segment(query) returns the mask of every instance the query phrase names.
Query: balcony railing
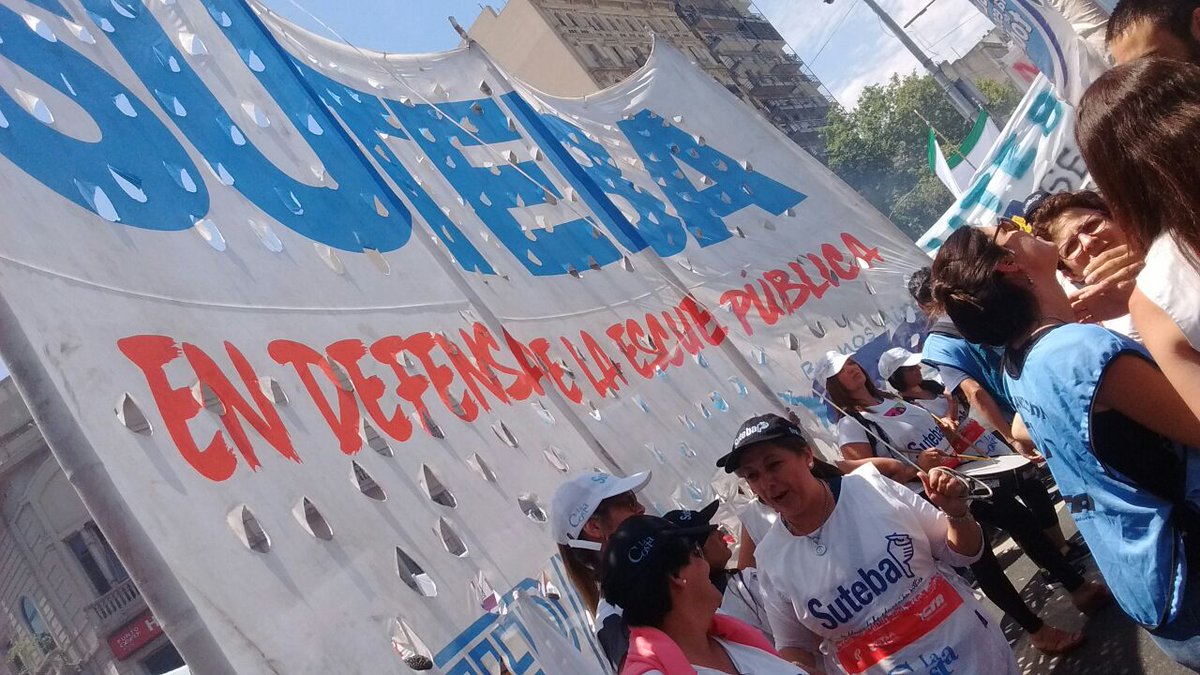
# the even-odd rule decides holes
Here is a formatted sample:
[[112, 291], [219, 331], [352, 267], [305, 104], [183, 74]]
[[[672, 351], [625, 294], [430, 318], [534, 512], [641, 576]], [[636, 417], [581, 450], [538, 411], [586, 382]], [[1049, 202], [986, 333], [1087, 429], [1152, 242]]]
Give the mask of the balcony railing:
[[140, 599], [141, 595], [139, 590], [131, 579], [126, 579], [116, 585], [89, 606], [99, 619], [103, 621], [120, 614], [129, 606]]

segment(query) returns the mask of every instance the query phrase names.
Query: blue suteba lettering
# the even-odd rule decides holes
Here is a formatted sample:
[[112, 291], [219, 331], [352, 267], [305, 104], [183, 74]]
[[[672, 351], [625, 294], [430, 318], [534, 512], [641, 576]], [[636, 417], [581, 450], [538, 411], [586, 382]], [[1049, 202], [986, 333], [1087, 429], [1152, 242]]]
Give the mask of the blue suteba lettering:
[[[430, 161], [473, 209], [516, 260], [535, 276], [563, 275], [573, 269], [583, 270], [594, 264], [602, 266], [620, 260], [621, 254], [614, 244], [581, 216], [561, 223], [552, 223], [553, 229], [535, 229], [525, 232], [512, 213], [513, 209], [550, 202], [542, 186], [550, 190], [555, 200], [563, 198], [537, 163], [529, 160], [492, 167], [474, 166], [451, 140], [456, 138], [460, 148], [519, 140], [523, 136], [507, 127], [507, 119], [493, 98], [480, 100], [440, 103], [436, 109], [431, 105], [391, 106], [410, 136], [428, 156]], [[468, 119], [477, 130], [468, 136], [454, 122]]]
[[199, 172], [180, 143], [140, 99], [115, 78], [61, 40], [50, 41], [39, 36], [12, 10], [0, 5], [0, 54], [81, 106], [101, 131], [98, 142], [79, 141], [34, 116], [5, 93], [0, 93], [0, 111], [6, 123], [0, 129], [0, 153], [38, 181], [66, 199], [113, 222], [146, 229], [172, 231], [188, 229], [209, 210], [209, 196]]
[[918, 439], [909, 442], [907, 446], [909, 450], [918, 451], [930, 448], [937, 448], [945, 439], [945, 435], [940, 427], [935, 425], [930, 427], [926, 433]]
[[[603, 210], [598, 210], [610, 232], [624, 248], [632, 252], [637, 252], [649, 246], [660, 256], [666, 257], [681, 252], [687, 245], [687, 235], [679, 218], [669, 214], [664, 203], [626, 178], [606, 148], [586, 135], [582, 130], [556, 115], [542, 114], [540, 118], [547, 129], [561, 146], [568, 149], [568, 160], [576, 163], [586, 176], [603, 194], [625, 200], [637, 213], [637, 222], [631, 222], [617, 209], [615, 217], [607, 218]], [[662, 162], [661, 157], [652, 153], [647, 161]], [[584, 166], [579, 159], [580, 154], [586, 157], [590, 165]]]
[[391, 112], [405, 103], [382, 99], [372, 94], [352, 90], [311, 68], [298, 58], [292, 58], [292, 64], [308, 82], [326, 106], [335, 110], [350, 132], [369, 153], [373, 151], [383, 172], [397, 185], [428, 225], [430, 230], [443, 242], [453, 258], [465, 270], [491, 274], [495, 271], [482, 253], [417, 182], [391, 148], [386, 137], [409, 139], [409, 135], [400, 125], [399, 119]]
[[[734, 159], [697, 139], [644, 108], [631, 118], [618, 123], [650, 174], [660, 185], [689, 231], [702, 247], [723, 241], [733, 235], [722, 219], [752, 204], [778, 216], [806, 199], [806, 195], [753, 170], [748, 170]], [[697, 190], [683, 172], [680, 161], [712, 181], [709, 187]]]
[[905, 578], [914, 578], [913, 573], [908, 563], [912, 556], [911, 539], [908, 535], [893, 534], [889, 536], [889, 556], [882, 558], [874, 567], [858, 568], [850, 581], [838, 585], [833, 597], [823, 601], [817, 598], [811, 598], [806, 605], [808, 612], [820, 621], [821, 625], [831, 630], [848, 623], [856, 616], [868, 608], [893, 585]]
[[[225, 18], [219, 24], [243, 54], [256, 53], [257, 60], [250, 66], [266, 90], [289, 117], [339, 188], [304, 185], [276, 166], [251, 143], [164, 32], [156, 17], [140, 3], [127, 0], [80, 0], [97, 24], [110, 23], [109, 39], [149, 90], [155, 93], [158, 103], [219, 176], [265, 213], [305, 237], [343, 250], [358, 251], [369, 248], [381, 251], [395, 250], [408, 241], [411, 231], [410, 213], [394, 200], [381, 212], [374, 200], [385, 200], [383, 189], [353, 148], [337, 130], [275, 45], [269, 42], [244, 4], [228, 4], [216, 14]], [[119, 139], [134, 151], [156, 157], [162, 150], [144, 138], [130, 136]], [[262, 112], [259, 124], [271, 124]]]

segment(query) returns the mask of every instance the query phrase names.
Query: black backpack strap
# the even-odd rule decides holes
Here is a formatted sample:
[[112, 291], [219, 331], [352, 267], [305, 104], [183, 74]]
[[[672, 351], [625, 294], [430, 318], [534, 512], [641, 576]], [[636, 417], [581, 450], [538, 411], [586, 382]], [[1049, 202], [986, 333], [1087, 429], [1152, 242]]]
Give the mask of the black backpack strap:
[[878, 444], [881, 440], [886, 446], [891, 446], [891, 439], [878, 423], [868, 419], [857, 411], [850, 411], [848, 414], [858, 422], [867, 432], [868, 442], [874, 456], [879, 457], [879, 451]]

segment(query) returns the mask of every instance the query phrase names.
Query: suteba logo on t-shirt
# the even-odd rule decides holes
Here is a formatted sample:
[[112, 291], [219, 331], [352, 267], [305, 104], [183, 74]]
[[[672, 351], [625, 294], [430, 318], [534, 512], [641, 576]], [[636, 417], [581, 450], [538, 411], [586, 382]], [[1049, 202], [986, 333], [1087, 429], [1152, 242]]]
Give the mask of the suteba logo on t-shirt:
[[915, 549], [910, 535], [895, 533], [887, 536], [887, 555], [872, 566], [857, 569], [853, 580], [838, 585], [835, 596], [824, 602], [817, 598], [811, 598], [806, 605], [810, 614], [821, 622], [826, 628], [833, 629], [846, 623], [869, 606], [894, 584], [905, 578], [911, 579], [915, 577], [910, 565]]
[[907, 448], [912, 451], [919, 451], [940, 446], [945, 439], [945, 435], [939, 426], [934, 425], [921, 437], [911, 441], [907, 444]]

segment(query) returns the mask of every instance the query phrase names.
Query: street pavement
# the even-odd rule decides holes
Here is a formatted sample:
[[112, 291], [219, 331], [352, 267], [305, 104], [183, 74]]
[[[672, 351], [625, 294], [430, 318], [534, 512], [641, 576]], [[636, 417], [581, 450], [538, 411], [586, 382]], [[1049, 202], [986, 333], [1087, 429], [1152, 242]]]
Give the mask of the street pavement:
[[[1069, 630], [1083, 630], [1087, 638], [1086, 642], [1072, 653], [1057, 657], [1047, 657], [1031, 645], [1025, 632], [985, 598], [981, 598], [985, 606], [1001, 623], [1005, 634], [1013, 646], [1021, 671], [1028, 675], [1142, 675], [1182, 675], [1192, 672], [1177, 665], [1156, 647], [1146, 632], [1133, 622], [1114, 604], [1090, 618], [1077, 611], [1060, 585], [1048, 586], [1042, 581], [1036, 565], [1020, 551], [1010, 539], [1006, 538], [995, 547], [997, 556], [1015, 587], [1019, 589], [1031, 608], [1048, 623]], [[1060, 500], [1056, 506], [1065, 535], [1078, 539], [1077, 529]], [[1090, 556], [1083, 561], [1088, 579], [1100, 578], [1093, 562]]]

